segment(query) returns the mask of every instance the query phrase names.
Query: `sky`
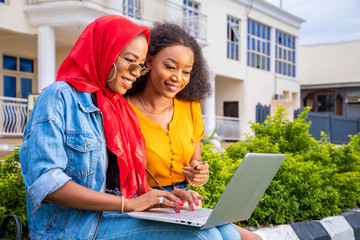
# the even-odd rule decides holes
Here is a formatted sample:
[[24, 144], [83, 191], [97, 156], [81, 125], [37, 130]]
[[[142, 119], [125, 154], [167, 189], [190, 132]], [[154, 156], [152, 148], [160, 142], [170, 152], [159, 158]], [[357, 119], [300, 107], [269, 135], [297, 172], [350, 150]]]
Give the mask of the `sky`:
[[360, 0], [264, 0], [279, 7], [281, 2], [282, 9], [292, 14], [305, 20], [300, 29], [300, 45], [308, 45], [315, 44], [332, 43], [356, 40], [360, 40]]

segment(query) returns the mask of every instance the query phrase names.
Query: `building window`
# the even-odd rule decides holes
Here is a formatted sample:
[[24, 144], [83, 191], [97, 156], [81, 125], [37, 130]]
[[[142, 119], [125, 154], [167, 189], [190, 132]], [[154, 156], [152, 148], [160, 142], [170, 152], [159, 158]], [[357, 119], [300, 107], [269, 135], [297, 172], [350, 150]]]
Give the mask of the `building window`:
[[138, 19], [142, 18], [141, 17], [141, 11], [140, 13], [141, 8], [141, 4], [140, 0], [123, 0], [122, 3], [122, 10], [123, 14], [130, 17], [134, 17]]
[[224, 112], [224, 116], [227, 117], [233, 117], [238, 118], [239, 116], [238, 109], [239, 111], [239, 105], [237, 101], [233, 101], [235, 102], [224, 102], [223, 106]]
[[198, 38], [199, 34], [199, 12], [200, 4], [194, 1], [188, 0], [183, 0], [183, 25], [187, 27], [191, 35], [195, 37], [196, 38]]
[[318, 93], [320, 94], [316, 94], [316, 104], [317, 112], [334, 112], [335, 108], [335, 98], [334, 93]]
[[270, 27], [250, 19], [248, 19], [248, 23], [247, 50], [248, 48], [247, 55], [247, 65], [253, 67], [268, 71], [270, 71]]
[[293, 77], [297, 76], [296, 75], [296, 58], [295, 41], [295, 37], [285, 33], [277, 30], [276, 33], [276, 48], [275, 50], [276, 54], [275, 59], [276, 57], [276, 64], [275, 68], [277, 73], [288, 76]]
[[34, 81], [35, 77], [34, 70], [34, 60], [32, 59], [15, 56], [7, 55], [2, 55], [2, 70], [3, 74], [2, 85], [4, 90], [3, 94], [7, 97], [14, 97], [27, 98], [28, 94], [32, 92], [32, 85]]
[[239, 61], [239, 47], [240, 41], [239, 26], [240, 20], [230, 16], [227, 16], [227, 58]]

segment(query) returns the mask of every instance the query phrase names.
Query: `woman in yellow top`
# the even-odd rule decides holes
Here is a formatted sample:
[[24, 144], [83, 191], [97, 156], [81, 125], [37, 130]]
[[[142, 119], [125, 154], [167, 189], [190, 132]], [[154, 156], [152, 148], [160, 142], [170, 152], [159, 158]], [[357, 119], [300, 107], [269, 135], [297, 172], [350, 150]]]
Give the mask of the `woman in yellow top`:
[[[204, 131], [199, 101], [211, 95], [211, 86], [209, 82], [209, 75], [206, 62], [202, 54], [201, 48], [193, 37], [178, 25], [169, 23], [157, 23], [151, 31], [150, 40], [146, 64], [150, 71], [138, 79], [127, 93], [126, 98], [139, 118], [140, 126], [146, 142], [146, 153], [148, 173], [147, 177], [149, 186], [169, 191], [179, 196], [181, 200], [189, 204], [190, 209], [194, 210], [194, 204], [198, 206], [198, 200], [204, 199], [194, 191], [186, 189], [186, 180], [195, 186], [206, 184], [209, 174], [209, 165], [201, 160], [201, 145], [200, 141], [204, 135]], [[257, 235], [239, 227], [235, 226], [241, 235], [241, 239], [262, 239]]]
[[[150, 186], [172, 191], [177, 188], [186, 189], [186, 179], [193, 185], [197, 186], [205, 184], [208, 178], [209, 170], [209, 165], [201, 160], [201, 145], [200, 141], [204, 135], [204, 131], [199, 101], [207, 97], [211, 92], [208, 70], [199, 45], [193, 37], [176, 24], [165, 23], [167, 24], [156, 24], [151, 33], [151, 37], [146, 64], [151, 71], [137, 80], [127, 97], [139, 119], [142, 132], [146, 141], [146, 150], [148, 174], [147, 178]], [[198, 195], [190, 190], [197, 206]]]

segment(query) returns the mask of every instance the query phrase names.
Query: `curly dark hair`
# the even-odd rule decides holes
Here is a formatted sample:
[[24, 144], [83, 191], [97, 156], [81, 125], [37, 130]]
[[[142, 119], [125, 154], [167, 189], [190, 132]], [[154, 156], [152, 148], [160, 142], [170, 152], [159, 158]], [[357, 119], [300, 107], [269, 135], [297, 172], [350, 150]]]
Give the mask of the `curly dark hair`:
[[[150, 41], [148, 51], [148, 55], [153, 56], [166, 47], [177, 45], [188, 47], [194, 52], [194, 62], [192, 70], [190, 74], [190, 81], [186, 87], [176, 95], [177, 98], [189, 101], [198, 101], [205, 99], [211, 95], [212, 91], [211, 85], [209, 81], [209, 72], [207, 64], [203, 56], [201, 47], [197, 42], [186, 30], [186, 29], [176, 24], [167, 22], [163, 23], [156, 22], [151, 30]], [[132, 95], [142, 91], [145, 87], [149, 73], [140, 77], [134, 82], [132, 88], [124, 95]]]

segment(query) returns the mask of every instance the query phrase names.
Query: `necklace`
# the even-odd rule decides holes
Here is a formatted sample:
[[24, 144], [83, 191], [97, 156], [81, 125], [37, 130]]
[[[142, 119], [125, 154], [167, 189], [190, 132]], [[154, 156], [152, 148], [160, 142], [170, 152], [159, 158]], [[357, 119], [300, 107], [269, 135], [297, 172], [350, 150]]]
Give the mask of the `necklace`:
[[138, 96], [141, 102], [143, 107], [147, 112], [155, 114], [161, 114], [166, 112], [171, 108], [172, 104], [173, 101], [170, 101], [169, 105], [164, 110], [157, 112], [151, 110], [146, 107], [143, 100], [139, 94]]

